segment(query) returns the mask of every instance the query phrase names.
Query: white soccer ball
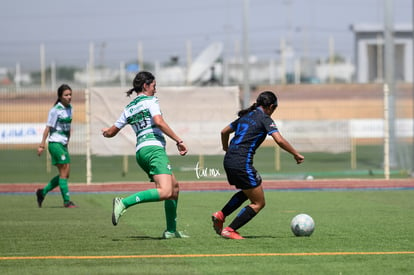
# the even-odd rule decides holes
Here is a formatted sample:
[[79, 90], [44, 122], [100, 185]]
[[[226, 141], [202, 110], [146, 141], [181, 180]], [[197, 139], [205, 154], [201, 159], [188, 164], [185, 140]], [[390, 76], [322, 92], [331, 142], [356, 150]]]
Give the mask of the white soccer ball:
[[315, 228], [315, 223], [312, 217], [306, 214], [298, 214], [292, 219], [291, 224], [291, 229], [295, 236], [310, 236], [313, 232]]

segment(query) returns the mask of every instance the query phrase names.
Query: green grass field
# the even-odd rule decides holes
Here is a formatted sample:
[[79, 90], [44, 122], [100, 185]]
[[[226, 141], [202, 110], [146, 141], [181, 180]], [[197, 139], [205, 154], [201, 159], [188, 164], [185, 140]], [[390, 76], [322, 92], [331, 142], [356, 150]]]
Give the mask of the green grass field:
[[[227, 192], [184, 192], [180, 194], [179, 213], [179, 229], [189, 234], [192, 238], [166, 240], [160, 239], [165, 224], [162, 203], [147, 203], [130, 208], [115, 228], [111, 223], [111, 201], [114, 196], [126, 194], [72, 194], [72, 198], [80, 207], [76, 209], [65, 209], [61, 207], [61, 196], [52, 194], [46, 197], [43, 208], [37, 208], [34, 195], [15, 194], [1, 195], [0, 204], [0, 272], [4, 274], [245, 274], [414, 274], [414, 205], [413, 200], [414, 190], [376, 191], [336, 191], [293, 192], [266, 191], [267, 206], [259, 215], [239, 231], [246, 240], [226, 240], [216, 235], [212, 228], [210, 217], [211, 213], [220, 209], [223, 204], [233, 193]], [[316, 222], [316, 228], [312, 237], [294, 237], [289, 228], [291, 217], [302, 212], [310, 214]]]
[[[291, 155], [282, 151], [280, 155], [280, 170], [276, 170], [275, 151], [274, 147], [260, 147], [253, 163], [264, 179], [303, 179], [308, 175], [313, 175], [316, 179], [333, 178], [384, 178], [382, 166], [383, 160], [383, 151], [382, 146], [358, 146], [356, 168], [351, 170], [351, 158], [350, 153], [331, 154], [325, 153], [304, 153], [305, 162], [300, 165], [296, 164]], [[58, 172], [53, 165], [48, 173], [47, 168], [49, 163], [44, 153], [39, 159], [35, 150], [1, 150], [0, 155], [0, 183], [19, 183], [46, 182]], [[171, 155], [170, 159], [176, 176], [180, 181], [209, 180], [225, 180], [225, 173], [222, 166], [223, 156], [204, 156], [202, 161], [199, 156], [189, 155], [184, 157]], [[92, 182], [147, 181], [147, 177], [137, 165], [134, 156], [128, 156], [126, 174], [124, 171], [123, 156], [103, 157], [92, 156]], [[70, 183], [86, 183], [86, 157], [79, 155], [72, 155]], [[195, 168], [200, 160], [206, 169], [216, 169], [220, 172], [220, 176], [211, 176], [198, 178], [195, 172]], [[391, 178], [408, 178], [408, 172], [396, 169], [391, 172]]]

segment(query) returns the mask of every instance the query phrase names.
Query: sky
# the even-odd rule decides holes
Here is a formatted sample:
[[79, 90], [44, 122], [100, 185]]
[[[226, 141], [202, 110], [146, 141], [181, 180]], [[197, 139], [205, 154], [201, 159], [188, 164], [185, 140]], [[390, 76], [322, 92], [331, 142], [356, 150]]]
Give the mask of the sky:
[[[135, 62], [138, 57], [138, 44], [142, 45], [142, 55], [145, 62], [167, 62], [173, 57], [178, 57], [180, 63], [185, 64], [190, 44], [192, 60], [213, 42], [222, 42], [224, 46], [223, 55], [227, 58], [237, 58], [242, 54], [244, 7], [245, 0], [146, 0], [64, 0], [11, 0], [0, 3], [0, 68], [5, 67], [13, 71], [18, 63], [22, 72], [40, 70], [40, 45], [44, 44], [46, 65], [86, 67], [89, 59], [91, 42], [93, 43], [95, 64], [118, 69], [121, 62]], [[349, 27], [354, 24], [383, 24], [384, 14], [384, 0], [246, 0], [248, 4], [248, 42], [250, 55], [260, 59], [279, 58], [281, 39], [292, 47], [296, 56], [320, 59], [327, 59], [329, 52], [329, 39], [333, 38], [335, 53], [352, 60], [353, 56], [353, 33]], [[393, 9], [394, 24], [412, 24], [413, 0], [394, 0]]]

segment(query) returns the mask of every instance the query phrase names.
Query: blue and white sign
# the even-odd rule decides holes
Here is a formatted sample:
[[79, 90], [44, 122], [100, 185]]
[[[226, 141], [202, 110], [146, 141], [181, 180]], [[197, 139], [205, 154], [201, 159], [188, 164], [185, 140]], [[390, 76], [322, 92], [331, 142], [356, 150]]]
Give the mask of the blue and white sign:
[[42, 139], [43, 132], [46, 124], [38, 123], [0, 123], [0, 144], [31, 144], [40, 143]]

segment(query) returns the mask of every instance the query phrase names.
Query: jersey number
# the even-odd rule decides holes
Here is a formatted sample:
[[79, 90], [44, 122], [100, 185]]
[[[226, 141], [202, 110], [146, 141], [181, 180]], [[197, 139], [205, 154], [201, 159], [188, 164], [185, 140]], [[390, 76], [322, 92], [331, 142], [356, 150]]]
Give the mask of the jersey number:
[[242, 124], [238, 124], [236, 132], [238, 136], [237, 139], [234, 140], [235, 144], [238, 144], [244, 139], [245, 135], [246, 134], [249, 127], [250, 126], [246, 123], [240, 123]]
[[134, 115], [127, 119], [127, 121], [132, 127], [137, 128], [138, 131], [147, 127], [149, 123], [149, 118], [148, 120], [147, 112], [143, 111], [140, 112]]

